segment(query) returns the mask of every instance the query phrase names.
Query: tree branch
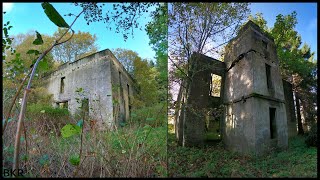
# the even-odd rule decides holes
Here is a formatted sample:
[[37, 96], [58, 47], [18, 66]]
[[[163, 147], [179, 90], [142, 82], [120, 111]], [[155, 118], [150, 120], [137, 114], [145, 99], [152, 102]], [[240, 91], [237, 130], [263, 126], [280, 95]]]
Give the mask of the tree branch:
[[4, 126], [2, 130], [2, 137], [4, 134], [4, 132], [6, 128], [8, 121], [9, 118], [13, 107], [16, 101], [17, 97], [18, 97], [23, 86], [26, 81], [26, 80], [31, 73], [32, 71], [32, 67], [29, 71], [29, 72], [24, 78], [17, 91], [11, 104], [9, 110], [7, 114], [6, 119], [4, 123]]
[[39, 63], [47, 53], [49, 53], [52, 49], [54, 47], [62, 43], [59, 43], [59, 42], [71, 28], [80, 15], [87, 9], [85, 7], [77, 16], [68, 29], [54, 44], [41, 54], [37, 60], [36, 61], [32, 69], [32, 71], [26, 88], [25, 89], [24, 94], [21, 105], [21, 109], [17, 125], [17, 131], [15, 139], [14, 159], [13, 164], [13, 169], [16, 170], [19, 168], [19, 157], [20, 145], [21, 129], [22, 123], [24, 119], [25, 112], [27, 100], [27, 96], [30, 91], [31, 83], [37, 67]]

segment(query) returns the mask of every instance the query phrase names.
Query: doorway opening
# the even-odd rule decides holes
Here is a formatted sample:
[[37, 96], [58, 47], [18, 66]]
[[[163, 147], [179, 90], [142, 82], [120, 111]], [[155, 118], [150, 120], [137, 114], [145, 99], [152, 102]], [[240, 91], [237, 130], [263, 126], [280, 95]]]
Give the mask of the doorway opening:
[[270, 137], [271, 139], [275, 139], [277, 136], [276, 120], [276, 108], [269, 108], [270, 124]]
[[218, 75], [211, 73], [210, 86], [210, 90], [208, 96], [209, 101], [208, 106], [208, 110], [206, 115], [205, 124], [205, 131], [206, 143], [211, 145], [221, 141], [222, 137], [221, 136], [221, 128], [220, 124], [222, 116], [222, 110], [220, 98], [221, 86], [221, 81], [222, 77]]

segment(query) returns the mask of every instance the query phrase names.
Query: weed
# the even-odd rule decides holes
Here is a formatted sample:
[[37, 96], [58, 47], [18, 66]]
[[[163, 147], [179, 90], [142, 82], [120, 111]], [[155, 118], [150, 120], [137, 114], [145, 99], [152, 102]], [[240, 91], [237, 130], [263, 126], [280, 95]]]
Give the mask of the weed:
[[168, 133], [168, 173], [169, 177], [317, 177], [317, 149], [314, 147], [307, 147], [305, 143], [304, 144], [305, 137], [297, 136], [289, 139], [289, 146], [287, 150], [281, 151], [272, 151], [264, 156], [243, 155], [225, 150], [220, 142], [214, 146], [206, 146], [201, 149], [176, 146], [174, 134]]

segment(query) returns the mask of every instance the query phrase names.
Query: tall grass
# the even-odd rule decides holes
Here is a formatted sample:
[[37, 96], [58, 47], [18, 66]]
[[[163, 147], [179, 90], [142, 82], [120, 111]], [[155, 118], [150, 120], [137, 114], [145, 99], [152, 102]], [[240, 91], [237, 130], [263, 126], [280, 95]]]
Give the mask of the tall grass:
[[[154, 112], [149, 112], [152, 108], [145, 110], [139, 110], [132, 113], [136, 114], [124, 127], [116, 129], [112, 131], [98, 131], [96, 127], [91, 127], [89, 122], [90, 118], [84, 122], [83, 140], [82, 141], [79, 134], [66, 138], [62, 137], [60, 131], [63, 126], [69, 123], [76, 124], [78, 120], [73, 117], [64, 109], [57, 109], [47, 106], [34, 104], [28, 106], [25, 124], [25, 133], [22, 137], [20, 160], [20, 167], [24, 169], [24, 176], [29, 177], [165, 177], [167, 174], [167, 151], [167, 144], [166, 140], [167, 132], [167, 127], [161, 123], [164, 117], [156, 116]], [[3, 146], [3, 167], [11, 170], [13, 157], [14, 136], [16, 128], [16, 121], [17, 117], [13, 117], [9, 123], [3, 137], [4, 141]], [[82, 143], [82, 154], [80, 162], [77, 163], [80, 151], [81, 143]], [[141, 112], [146, 112], [147, 116], [143, 116]], [[159, 110], [160, 105], [154, 108]]]
[[274, 150], [264, 156], [260, 157], [246, 155], [244, 156], [234, 152], [229, 151], [223, 148], [222, 142], [219, 143], [213, 146], [208, 146], [202, 149], [181, 147], [177, 146], [175, 139], [174, 134], [169, 134], [168, 138], [168, 176], [171, 177], [317, 177], [317, 147], [308, 147], [305, 143], [305, 137], [297, 136], [289, 139], [289, 146], [287, 150], [280, 151], [278, 150]]

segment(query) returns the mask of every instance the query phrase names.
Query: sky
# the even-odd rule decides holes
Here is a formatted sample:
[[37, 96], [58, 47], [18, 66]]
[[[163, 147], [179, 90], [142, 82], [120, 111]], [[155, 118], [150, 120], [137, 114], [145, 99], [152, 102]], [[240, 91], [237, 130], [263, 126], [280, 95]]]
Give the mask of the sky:
[[261, 12], [266, 21], [269, 28], [273, 26], [276, 20], [276, 16], [279, 14], [286, 15], [290, 14], [294, 11], [298, 12], [297, 13], [297, 19], [298, 23], [296, 26], [297, 33], [301, 35], [302, 43], [306, 42], [307, 44], [311, 46], [311, 52], [315, 52], [315, 59], [317, 59], [317, 3], [252, 3], [249, 7], [251, 10], [251, 14], [256, 14], [257, 12]]
[[[269, 28], [273, 27], [276, 20], [277, 14], [288, 15], [295, 11], [297, 12], [297, 24], [295, 29], [301, 36], [302, 43], [301, 47], [305, 41], [311, 48], [311, 52], [315, 52], [314, 59], [317, 59], [317, 3], [251, 3], [249, 6], [250, 14], [254, 15], [259, 12], [263, 14], [263, 18], [267, 21], [267, 25]], [[173, 99], [176, 100], [179, 89], [179, 85], [173, 85], [170, 90], [173, 95]], [[210, 54], [211, 57], [218, 59], [218, 56], [214, 54]], [[169, 69], [172, 65], [169, 60]], [[215, 48], [215, 44], [211, 46]], [[220, 44], [220, 42], [215, 43]]]
[[[256, 14], [257, 12], [261, 12], [266, 20], [268, 27], [273, 27], [277, 15], [280, 14], [287, 15], [295, 11], [297, 12], [297, 18], [298, 22], [296, 29], [302, 38], [302, 43], [306, 42], [307, 44], [311, 46], [311, 51], [316, 52], [315, 59], [317, 59], [317, 3], [252, 3], [248, 6], [251, 10], [251, 14]], [[130, 36], [126, 42], [124, 40], [122, 35], [109, 30], [102, 22], [98, 22], [87, 25], [82, 15], [74, 25], [73, 30], [78, 31], [89, 32], [97, 36], [97, 43], [100, 50], [106, 49], [123, 48], [132, 50], [137, 52], [141, 57], [154, 60], [155, 53], [149, 44], [149, 38], [144, 29], [141, 30], [137, 29], [134, 30], [134, 37]], [[10, 24], [14, 26], [9, 32], [10, 35], [16, 35], [20, 33], [25, 33], [36, 30], [42, 34], [52, 35], [58, 28], [48, 19], [43, 10], [40, 3], [3, 3], [3, 10], [7, 12], [3, 17], [3, 22], [10, 21]], [[70, 13], [78, 14], [81, 10], [81, 8], [77, 7], [70, 3], [51, 3], [61, 15]], [[152, 19], [147, 15], [140, 19], [141, 26], [145, 28], [145, 24]], [[65, 19], [69, 24], [72, 22], [74, 17], [67, 17]], [[105, 7], [108, 7], [107, 2]]]
[[[121, 48], [132, 50], [137, 52], [140, 57], [154, 61], [155, 53], [149, 44], [149, 38], [144, 29], [145, 25], [152, 19], [149, 15], [146, 15], [141, 18], [139, 22], [142, 27], [142, 30], [136, 29], [134, 31], [134, 38], [130, 35], [125, 42], [122, 34], [118, 34], [113, 30], [110, 31], [103, 22], [98, 22], [87, 25], [83, 15], [78, 18], [73, 27], [73, 30], [77, 31], [88, 32], [97, 36], [97, 43], [99, 50]], [[9, 35], [16, 35], [20, 33], [26, 33], [32, 31], [37, 31], [41, 34], [53, 35], [53, 33], [57, 30], [57, 26], [51, 22], [44, 12], [42, 8], [41, 3], [3, 3], [3, 11], [6, 11], [6, 13], [3, 17], [3, 22], [10, 21], [10, 25], [14, 26], [9, 30]], [[70, 13], [77, 14], [81, 13], [81, 8], [70, 3], [51, 3], [55, 8], [64, 18], [69, 25], [71, 24], [75, 17], [64, 16], [62, 15]], [[110, 7], [110, 4], [106, 3], [105, 8]], [[114, 30], [114, 25], [112, 25], [112, 26]]]

